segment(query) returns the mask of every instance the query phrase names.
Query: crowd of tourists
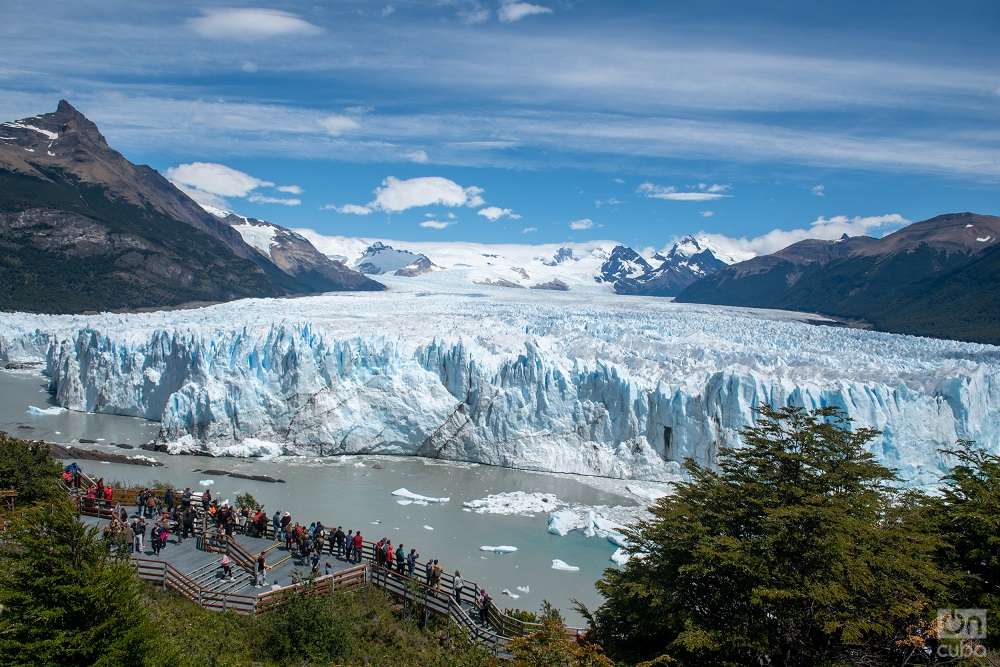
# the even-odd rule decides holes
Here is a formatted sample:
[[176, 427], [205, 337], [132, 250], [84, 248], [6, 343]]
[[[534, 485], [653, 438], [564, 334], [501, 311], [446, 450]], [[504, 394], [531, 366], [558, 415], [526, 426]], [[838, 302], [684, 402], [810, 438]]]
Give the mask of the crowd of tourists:
[[[122, 504], [114, 502], [114, 491], [102, 478], [87, 484], [77, 464], [72, 463], [64, 470], [63, 481], [68, 488], [75, 490], [80, 502], [110, 509], [110, 522], [104, 527], [104, 536], [110, 548], [124, 553], [161, 555], [172, 537], [175, 544], [196, 535], [196, 528], [204, 516], [204, 533], [222, 541], [239, 531], [256, 538], [272, 538], [300, 565], [309, 567], [312, 576], [319, 576], [324, 556], [348, 563], [361, 563], [364, 557], [364, 539], [361, 530], [328, 527], [318, 520], [307, 525], [293, 520], [289, 512], [275, 511], [269, 518], [264, 508], [234, 507], [225, 501], [220, 503], [208, 489], [196, 494], [189, 487], [178, 493], [173, 487], [160, 492], [148, 488], [138, 489], [133, 515]], [[421, 574], [416, 572], [420, 555], [415, 547], [395, 544], [386, 536], [374, 543], [371, 557], [378, 572], [409, 578], [420, 577], [430, 589], [441, 594], [444, 570], [437, 559], [426, 559]], [[463, 602], [463, 594], [468, 588], [478, 608], [481, 622], [486, 623], [486, 614], [492, 601], [487, 591], [466, 583], [458, 570], [452, 575], [451, 594], [459, 605]], [[253, 564], [255, 587], [267, 587], [266, 575], [269, 570], [266, 551], [261, 551]], [[227, 553], [219, 561], [220, 575], [228, 580], [233, 578], [233, 560]], [[324, 574], [330, 574], [334, 567], [327, 559], [322, 568]], [[294, 573], [291, 580], [297, 583], [299, 575]]]

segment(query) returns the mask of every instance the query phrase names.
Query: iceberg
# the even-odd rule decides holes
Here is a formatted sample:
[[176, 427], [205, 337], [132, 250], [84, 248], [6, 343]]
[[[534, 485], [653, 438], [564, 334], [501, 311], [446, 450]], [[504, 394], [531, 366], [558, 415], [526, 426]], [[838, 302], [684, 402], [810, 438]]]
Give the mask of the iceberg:
[[158, 441], [172, 451], [238, 456], [391, 454], [636, 480], [675, 480], [686, 458], [711, 466], [720, 448], [741, 445], [740, 429], [755, 423], [755, 406], [839, 407], [859, 426], [878, 428], [882, 434], [870, 443], [872, 454], [913, 484], [934, 483], [952, 462], [938, 451], [960, 439], [974, 439], [994, 452], [1000, 451], [1000, 357], [998, 347], [807, 324], [803, 314], [699, 305], [584, 291], [492, 290], [448, 286], [435, 272], [426, 278], [389, 278], [387, 292], [333, 294], [295, 299], [250, 299], [194, 309], [127, 314], [62, 315], [0, 314], [0, 360], [42, 360], [57, 405], [73, 410], [137, 416], [162, 422]]
[[479, 547], [481, 551], [492, 552], [499, 554], [504, 554], [516, 552], [518, 549], [514, 546], [503, 545], [495, 546], [484, 545]]
[[426, 496], [414, 493], [404, 488], [400, 488], [394, 491], [393, 491], [391, 495], [405, 499], [415, 503], [419, 502], [440, 504], [441, 503], [446, 503], [450, 501], [450, 497], [440, 497], [438, 498]]
[[40, 408], [31, 404], [26, 411], [26, 414], [33, 416], [51, 416], [63, 413], [67, 411], [64, 407], [55, 406], [44, 408]]
[[551, 563], [551, 569], [560, 571], [573, 572], [577, 572], [580, 568], [577, 566], [570, 565], [560, 559], [553, 559]]

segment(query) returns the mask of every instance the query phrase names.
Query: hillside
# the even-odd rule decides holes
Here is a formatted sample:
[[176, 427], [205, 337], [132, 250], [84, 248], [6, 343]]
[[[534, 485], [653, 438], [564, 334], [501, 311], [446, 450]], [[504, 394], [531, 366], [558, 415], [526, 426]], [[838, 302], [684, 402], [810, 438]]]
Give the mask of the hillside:
[[729, 267], [693, 283], [676, 298], [681, 302], [775, 308], [821, 313], [864, 323], [878, 330], [997, 344], [1000, 338], [1000, 217], [958, 212], [912, 224], [879, 240], [866, 237], [845, 238], [835, 241], [805, 240], [771, 255], [758, 257]]

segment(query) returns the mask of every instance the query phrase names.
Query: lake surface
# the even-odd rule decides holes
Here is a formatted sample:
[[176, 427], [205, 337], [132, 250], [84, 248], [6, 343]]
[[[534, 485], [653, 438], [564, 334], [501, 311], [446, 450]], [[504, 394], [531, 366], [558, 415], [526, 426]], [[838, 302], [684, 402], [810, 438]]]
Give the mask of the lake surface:
[[[462, 503], [496, 493], [515, 491], [551, 493], [573, 505], [635, 505], [635, 501], [613, 492], [622, 482], [401, 457], [360, 456], [329, 458], [232, 459], [169, 455], [144, 451], [140, 453], [164, 462], [163, 468], [87, 461], [79, 462], [85, 470], [108, 481], [147, 482], [157, 480], [201, 490], [208, 482], [214, 496], [232, 500], [239, 492], [251, 492], [270, 514], [277, 508], [307, 523], [319, 519], [326, 525], [358, 530], [372, 541], [384, 537], [417, 548], [422, 558], [438, 558], [449, 573], [459, 569], [466, 579], [488, 587], [499, 605], [537, 610], [544, 598], [563, 609], [570, 624], [582, 621], [571, 608], [573, 598], [595, 607], [600, 598], [593, 585], [606, 567], [616, 567], [609, 559], [616, 547], [601, 537], [586, 538], [579, 530], [562, 537], [547, 532], [547, 513], [532, 516], [480, 514], [466, 510]], [[57, 414], [32, 414], [31, 405], [43, 410], [52, 407], [45, 378], [37, 374], [0, 372], [0, 429], [17, 436], [72, 444], [82, 438], [102, 441], [86, 447], [127, 454], [135, 453], [110, 445], [115, 442], [137, 445], [154, 439], [160, 424], [130, 417], [62, 411]], [[401, 506], [392, 491], [401, 488], [429, 497], [451, 497], [448, 503]], [[194, 472], [208, 469], [270, 475], [287, 483], [259, 482]], [[512, 545], [519, 550], [503, 555], [479, 551], [482, 545]], [[580, 567], [578, 573], [551, 570], [553, 558]], [[516, 600], [500, 593], [505, 588], [520, 596]], [[516, 589], [527, 586], [528, 594]]]

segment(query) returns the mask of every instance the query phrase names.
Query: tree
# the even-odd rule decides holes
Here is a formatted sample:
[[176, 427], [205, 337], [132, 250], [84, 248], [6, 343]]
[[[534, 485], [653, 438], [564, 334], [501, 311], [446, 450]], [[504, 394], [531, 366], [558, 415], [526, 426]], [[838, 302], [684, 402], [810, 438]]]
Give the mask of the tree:
[[614, 659], [720, 665], [754, 664], [821, 665], [842, 662], [905, 660], [919, 653], [919, 637], [950, 580], [932, 560], [940, 540], [927, 526], [928, 501], [923, 495], [899, 490], [895, 473], [876, 462], [865, 446], [879, 433], [866, 427], [851, 431], [849, 421], [835, 409], [762, 408], [757, 425], [742, 431], [743, 446], [720, 451], [717, 471], [687, 461], [690, 478], [651, 508], [653, 517], [626, 532], [632, 559], [622, 570], [609, 569], [597, 586], [607, 600], [590, 616], [593, 634]]
[[18, 494], [16, 501], [18, 505], [25, 505], [58, 497], [63, 493], [59, 486], [60, 465], [49, 455], [48, 445], [43, 442], [31, 442], [13, 438], [4, 433], [0, 433], [0, 489], [14, 489]]
[[67, 499], [58, 499], [28, 508], [12, 521], [0, 551], [0, 665], [70, 664], [105, 665], [141, 665], [152, 648], [146, 614], [140, 600], [139, 583], [128, 565], [108, 559], [105, 544], [94, 529], [81, 524]]
[[[943, 539], [939, 556], [943, 566], [953, 569], [957, 580], [953, 603], [955, 607], [987, 609], [989, 623], [1000, 622], [1000, 458], [975, 447], [971, 442], [959, 441], [959, 448], [944, 452], [955, 457], [959, 462], [944, 479], [941, 491], [938, 529]], [[1000, 648], [1000, 633], [992, 631], [984, 643], [993, 650]]]
[[613, 667], [613, 663], [602, 651], [598, 645], [592, 643], [580, 642], [569, 636], [564, 625], [557, 615], [545, 614], [541, 620], [541, 628], [530, 634], [512, 639], [508, 648], [513, 657], [513, 667]]
[[349, 633], [344, 619], [336, 613], [329, 596], [311, 593], [306, 589], [295, 593], [277, 610], [268, 614], [262, 619], [264, 649], [270, 657], [282, 663], [306, 661], [310, 663], [326, 664], [346, 654], [349, 648]]

